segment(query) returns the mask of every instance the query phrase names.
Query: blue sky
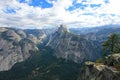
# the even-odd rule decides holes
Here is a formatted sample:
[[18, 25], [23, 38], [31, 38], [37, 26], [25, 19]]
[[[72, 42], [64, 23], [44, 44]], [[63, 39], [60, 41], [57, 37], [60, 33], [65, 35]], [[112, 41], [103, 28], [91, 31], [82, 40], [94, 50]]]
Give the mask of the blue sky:
[[49, 3], [45, 0], [30, 0], [27, 2], [25, 1], [27, 0], [17, 0], [21, 3], [26, 3], [30, 6], [39, 7], [44, 8], [42, 9], [46, 8], [50, 8], [54, 5], [50, 3]]
[[29, 28], [40, 28], [51, 27], [55, 27], [61, 24], [66, 24], [71, 27], [92, 27], [105, 25], [114, 24], [120, 24], [120, 1], [118, 0], [0, 0], [0, 26], [3, 27], [10, 27]]

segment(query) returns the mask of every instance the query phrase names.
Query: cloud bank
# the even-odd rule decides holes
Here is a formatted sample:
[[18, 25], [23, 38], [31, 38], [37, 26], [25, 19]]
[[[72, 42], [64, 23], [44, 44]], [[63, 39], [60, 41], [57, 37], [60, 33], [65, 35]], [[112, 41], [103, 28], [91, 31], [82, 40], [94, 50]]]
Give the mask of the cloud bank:
[[48, 27], [57, 26], [60, 24], [66, 24], [71, 27], [90, 27], [106, 25], [113, 24], [120, 24], [120, 1], [118, 0], [0, 0], [0, 27], [10, 27], [29, 28], [43, 28]]

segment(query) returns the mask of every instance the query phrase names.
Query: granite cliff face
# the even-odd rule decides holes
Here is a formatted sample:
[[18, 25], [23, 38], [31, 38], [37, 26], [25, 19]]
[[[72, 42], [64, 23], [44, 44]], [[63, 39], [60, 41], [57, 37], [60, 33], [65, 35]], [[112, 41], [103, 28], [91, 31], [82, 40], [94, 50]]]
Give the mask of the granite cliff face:
[[0, 28], [0, 71], [5, 71], [10, 69], [15, 63], [23, 61], [27, 59], [30, 55], [30, 53], [34, 52], [34, 51], [38, 50], [37, 46], [36, 46], [34, 42], [33, 44], [33, 41], [28, 38], [26, 33], [22, 30], [18, 30], [6, 28]]
[[120, 54], [115, 54], [107, 56], [103, 62], [103, 63], [88, 62], [86, 62], [81, 71], [80, 76], [78, 80], [120, 80]]
[[36, 44], [44, 43], [45, 40], [48, 36], [49, 35], [52, 33], [52, 30], [42, 29], [28, 29], [24, 30], [25, 32], [28, 36], [30, 40], [31, 40]]
[[99, 54], [101, 49], [100, 48], [99, 44], [96, 42], [92, 42], [94, 41], [87, 40], [82, 37], [81, 36], [70, 33], [70, 32], [67, 28], [67, 26], [63, 25], [61, 25], [56, 32], [52, 34], [48, 42], [47, 46], [49, 46], [53, 49], [55, 50], [55, 56], [57, 56], [59, 58], [63, 58], [67, 60], [70, 60], [80, 63], [86, 60], [94, 60], [98, 58], [99, 57], [101, 56]]

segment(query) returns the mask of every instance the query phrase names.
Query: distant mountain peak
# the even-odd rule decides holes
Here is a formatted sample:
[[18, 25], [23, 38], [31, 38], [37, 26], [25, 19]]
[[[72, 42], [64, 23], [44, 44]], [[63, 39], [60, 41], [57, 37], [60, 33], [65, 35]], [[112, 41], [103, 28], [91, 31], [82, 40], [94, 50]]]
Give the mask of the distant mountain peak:
[[65, 24], [61, 24], [59, 28], [58, 29], [59, 32], [69, 32], [69, 30]]

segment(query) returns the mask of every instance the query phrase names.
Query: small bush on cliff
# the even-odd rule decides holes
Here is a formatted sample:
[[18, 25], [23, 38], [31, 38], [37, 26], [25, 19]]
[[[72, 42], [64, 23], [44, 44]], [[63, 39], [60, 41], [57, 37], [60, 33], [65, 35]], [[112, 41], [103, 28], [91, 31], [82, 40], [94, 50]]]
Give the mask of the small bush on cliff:
[[104, 59], [100, 58], [96, 60], [96, 63], [102, 63], [104, 61], [102, 60]]
[[118, 70], [116, 71], [120, 71], [120, 64], [117, 64], [113, 66]]

